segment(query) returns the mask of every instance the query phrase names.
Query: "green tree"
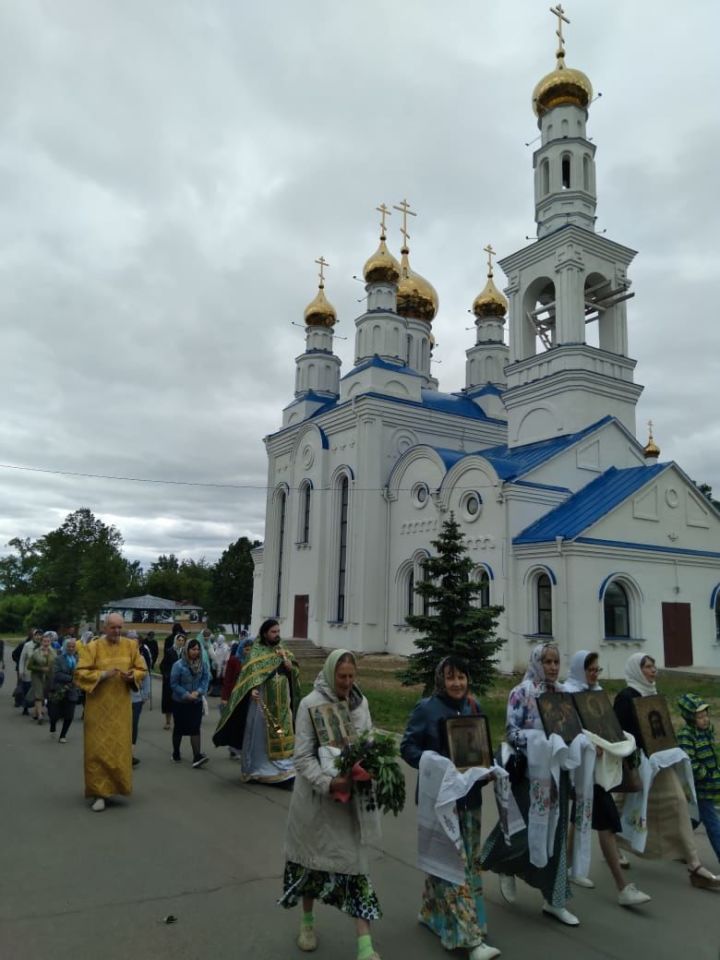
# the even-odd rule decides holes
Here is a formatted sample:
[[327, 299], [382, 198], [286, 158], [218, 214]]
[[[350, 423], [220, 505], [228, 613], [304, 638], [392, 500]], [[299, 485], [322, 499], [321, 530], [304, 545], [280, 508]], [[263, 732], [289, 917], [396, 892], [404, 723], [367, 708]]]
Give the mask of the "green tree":
[[146, 575], [140, 562], [136, 560], [134, 561], [125, 560], [126, 583], [122, 591], [123, 597], [133, 597], [143, 595], [146, 591]]
[[716, 508], [720, 509], [720, 502], [713, 497], [713, 491], [711, 485], [705, 482], [701, 483], [693, 480], [699, 492], [705, 496]]
[[410, 655], [406, 669], [398, 674], [403, 685], [423, 684], [425, 696], [434, 690], [435, 671], [440, 660], [451, 653], [468, 660], [474, 690], [482, 692], [492, 686], [495, 676], [495, 654], [505, 641], [497, 638], [495, 633], [502, 606], [480, 607], [475, 604], [481, 592], [481, 585], [470, 578], [474, 564], [467, 551], [462, 532], [451, 512], [449, 519], [443, 523], [438, 539], [431, 542], [438, 553], [424, 562], [425, 578], [416, 585], [415, 590], [423, 599], [427, 612], [421, 615], [407, 616], [407, 623], [422, 634], [415, 642], [416, 652]]
[[175, 600], [180, 599], [180, 563], [177, 557], [172, 553], [168, 555], [161, 554], [156, 561], [152, 563], [147, 574], [146, 583], [147, 592], [152, 595]]
[[119, 531], [97, 519], [89, 509], [83, 508], [68, 515], [61, 526], [38, 540], [35, 544], [39, 557], [33, 581], [33, 590], [45, 595], [41, 610], [44, 623], [62, 627], [77, 622], [80, 618], [94, 619], [103, 604], [123, 590], [126, 582], [125, 562], [120, 551], [123, 540]]
[[229, 623], [234, 627], [250, 622], [252, 609], [253, 567], [251, 552], [254, 548], [260, 545], [260, 541], [251, 541], [246, 537], [241, 537], [224, 551], [213, 570], [211, 587], [207, 603], [207, 612], [212, 621], [220, 623]]
[[38, 564], [38, 553], [35, 545], [29, 539], [13, 538], [7, 545], [16, 552], [0, 559], [0, 592], [9, 595], [27, 595], [31, 593], [33, 586], [33, 580]]

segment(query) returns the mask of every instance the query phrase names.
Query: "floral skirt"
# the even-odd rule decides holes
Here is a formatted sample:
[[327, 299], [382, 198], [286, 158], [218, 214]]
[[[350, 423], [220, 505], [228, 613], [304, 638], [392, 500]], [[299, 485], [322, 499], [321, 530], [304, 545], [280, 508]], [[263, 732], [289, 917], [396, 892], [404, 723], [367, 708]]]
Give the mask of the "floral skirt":
[[443, 947], [447, 950], [462, 948], [470, 949], [483, 941], [486, 931], [486, 922], [480, 861], [481, 846], [481, 809], [464, 810], [459, 807], [458, 812], [463, 844], [463, 859], [465, 867], [466, 883], [458, 885], [431, 875], [426, 876], [419, 919], [440, 938]]
[[304, 897], [309, 897], [339, 909], [350, 916], [368, 921], [379, 919], [382, 915], [378, 899], [369, 876], [344, 874], [310, 869], [292, 861], [287, 861], [284, 872], [283, 895], [278, 902], [282, 907], [289, 908], [293, 907]]

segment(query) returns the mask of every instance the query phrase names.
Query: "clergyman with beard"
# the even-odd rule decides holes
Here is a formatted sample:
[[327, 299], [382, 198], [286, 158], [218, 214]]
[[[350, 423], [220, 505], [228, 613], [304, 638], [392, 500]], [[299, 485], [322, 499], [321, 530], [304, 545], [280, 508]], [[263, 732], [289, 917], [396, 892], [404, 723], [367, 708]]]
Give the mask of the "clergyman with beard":
[[215, 746], [228, 746], [241, 751], [241, 776], [244, 781], [274, 784], [291, 784], [295, 774], [292, 759], [294, 748], [294, 720], [300, 697], [299, 668], [292, 654], [280, 643], [280, 628], [277, 620], [269, 619], [261, 625], [257, 638], [251, 647], [213, 738]]

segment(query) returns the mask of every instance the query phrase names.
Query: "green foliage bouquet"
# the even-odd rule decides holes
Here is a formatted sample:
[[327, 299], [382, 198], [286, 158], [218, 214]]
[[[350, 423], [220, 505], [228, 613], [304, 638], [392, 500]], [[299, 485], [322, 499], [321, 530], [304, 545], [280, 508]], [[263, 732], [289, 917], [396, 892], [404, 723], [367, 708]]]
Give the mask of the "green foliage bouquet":
[[350, 777], [356, 789], [365, 802], [365, 806], [368, 811], [378, 809], [383, 813], [392, 812], [396, 817], [405, 805], [405, 782], [403, 773], [397, 760], [398, 754], [397, 744], [393, 737], [373, 731], [367, 731], [351, 743], [345, 744], [335, 762], [340, 775]]

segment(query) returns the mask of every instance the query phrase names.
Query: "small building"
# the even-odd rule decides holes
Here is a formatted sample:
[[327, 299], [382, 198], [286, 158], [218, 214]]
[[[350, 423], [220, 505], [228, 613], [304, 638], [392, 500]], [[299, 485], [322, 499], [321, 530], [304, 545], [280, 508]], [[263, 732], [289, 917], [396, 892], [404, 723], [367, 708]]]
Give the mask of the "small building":
[[206, 620], [202, 607], [195, 605], [146, 594], [141, 596], [120, 599], [106, 603], [101, 609], [100, 618], [102, 623], [110, 613], [120, 613], [129, 629], [147, 629], [154, 625], [171, 625], [178, 622], [188, 630]]

